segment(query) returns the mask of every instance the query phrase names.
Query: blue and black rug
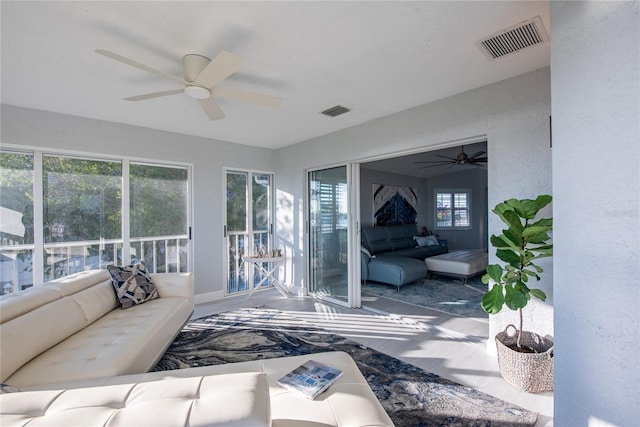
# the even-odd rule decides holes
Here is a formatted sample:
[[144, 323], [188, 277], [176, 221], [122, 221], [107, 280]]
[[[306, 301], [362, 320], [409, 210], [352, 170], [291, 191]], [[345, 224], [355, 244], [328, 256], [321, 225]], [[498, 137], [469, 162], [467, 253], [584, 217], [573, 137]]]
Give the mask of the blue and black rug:
[[373, 282], [368, 282], [362, 289], [363, 297], [372, 296], [387, 298], [459, 316], [472, 318], [488, 322], [488, 314], [484, 312], [480, 304], [482, 296], [487, 290], [487, 286], [481, 282], [480, 276], [472, 277], [464, 284], [462, 280], [439, 276], [434, 276], [419, 281], [401, 286], [399, 290], [396, 286]]
[[158, 371], [306, 354], [329, 351], [344, 351], [351, 355], [379, 400], [397, 427], [456, 426], [533, 426], [537, 419], [537, 414], [468, 387], [456, 383], [313, 325], [277, 310], [262, 308], [246, 308], [206, 317], [189, 322], [177, 337], [154, 369]]

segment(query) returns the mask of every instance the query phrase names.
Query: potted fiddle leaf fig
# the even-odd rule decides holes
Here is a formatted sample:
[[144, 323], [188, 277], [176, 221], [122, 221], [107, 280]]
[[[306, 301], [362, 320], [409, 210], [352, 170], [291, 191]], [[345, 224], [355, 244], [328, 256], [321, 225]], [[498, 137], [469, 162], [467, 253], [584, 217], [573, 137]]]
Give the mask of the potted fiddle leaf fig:
[[491, 289], [483, 295], [481, 306], [488, 314], [498, 314], [505, 306], [509, 309], [519, 311], [519, 328], [509, 324], [506, 329], [496, 335], [499, 368], [502, 376], [509, 382], [520, 389], [531, 392], [553, 391], [553, 341], [534, 333], [523, 330], [523, 310], [533, 297], [545, 302], [547, 296], [542, 290], [530, 287], [532, 279], [539, 280], [543, 269], [535, 263], [539, 259], [552, 256], [553, 246], [549, 241], [552, 228], [552, 218], [537, 219], [538, 212], [552, 201], [552, 196], [542, 195], [534, 199], [510, 199], [498, 204], [493, 211], [507, 226], [499, 236], [492, 235], [490, 239], [492, 246], [496, 248], [496, 255], [504, 264], [488, 264], [486, 273], [482, 278], [483, 283], [490, 285]]

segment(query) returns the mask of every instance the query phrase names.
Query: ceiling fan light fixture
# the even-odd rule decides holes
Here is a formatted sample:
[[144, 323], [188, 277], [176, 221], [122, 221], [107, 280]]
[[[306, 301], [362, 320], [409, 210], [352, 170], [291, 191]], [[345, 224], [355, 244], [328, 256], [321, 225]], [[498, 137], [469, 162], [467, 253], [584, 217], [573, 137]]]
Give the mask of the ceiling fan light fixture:
[[211, 93], [209, 89], [199, 86], [191, 85], [185, 86], [184, 93], [189, 97], [195, 99], [207, 99], [211, 97]]

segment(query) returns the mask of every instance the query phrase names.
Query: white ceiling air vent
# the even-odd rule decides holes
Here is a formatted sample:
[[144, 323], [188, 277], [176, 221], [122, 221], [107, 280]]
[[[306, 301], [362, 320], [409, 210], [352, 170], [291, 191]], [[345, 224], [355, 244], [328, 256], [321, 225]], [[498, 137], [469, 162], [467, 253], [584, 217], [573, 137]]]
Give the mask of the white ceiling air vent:
[[335, 117], [348, 112], [352, 110], [349, 110], [351, 109], [338, 105], [335, 106], [321, 112], [323, 114], [331, 117]]
[[540, 16], [536, 17], [495, 33], [483, 39], [479, 40], [476, 44], [485, 55], [491, 60], [519, 51], [532, 46], [546, 42], [549, 40], [547, 33], [542, 23]]

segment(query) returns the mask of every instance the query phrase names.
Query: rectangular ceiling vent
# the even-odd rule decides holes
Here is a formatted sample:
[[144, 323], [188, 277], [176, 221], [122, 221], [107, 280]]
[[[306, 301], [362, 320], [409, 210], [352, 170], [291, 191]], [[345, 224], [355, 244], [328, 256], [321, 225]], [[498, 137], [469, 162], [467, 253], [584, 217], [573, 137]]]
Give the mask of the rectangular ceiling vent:
[[493, 60], [529, 47], [543, 43], [549, 40], [540, 16], [528, 20], [520, 23], [514, 26], [495, 33], [475, 43], [491, 61]]
[[321, 112], [323, 114], [331, 117], [335, 117], [346, 113], [352, 110], [343, 106], [337, 105]]

